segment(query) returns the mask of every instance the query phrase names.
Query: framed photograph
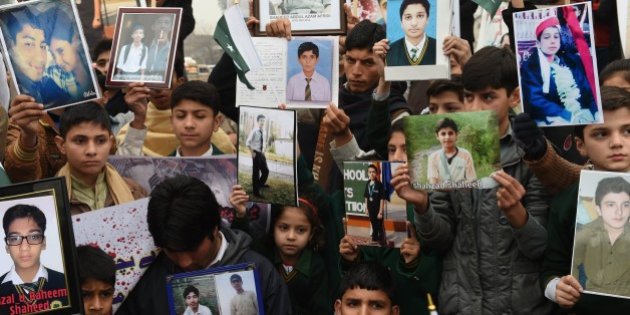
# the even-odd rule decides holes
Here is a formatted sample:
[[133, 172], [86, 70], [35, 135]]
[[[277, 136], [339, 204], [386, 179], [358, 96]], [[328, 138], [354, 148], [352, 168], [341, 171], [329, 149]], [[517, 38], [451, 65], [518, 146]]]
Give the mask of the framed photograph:
[[6, 250], [0, 260], [0, 314], [77, 314], [83, 312], [83, 306], [75, 262], [76, 254], [74, 239], [69, 210], [68, 196], [64, 178], [58, 177], [39, 181], [24, 183], [0, 188], [0, 215], [9, 225], [0, 232]]
[[541, 126], [583, 125], [603, 122], [595, 48], [591, 2], [513, 13], [517, 58], [522, 106], [522, 110], [527, 113]]
[[75, 0], [78, 10], [86, 41], [89, 47], [93, 48], [100, 40], [107, 39], [113, 39], [114, 31], [118, 9], [120, 7], [146, 7], [146, 0]]
[[441, 49], [444, 38], [451, 32], [453, 1], [423, 0], [388, 0], [387, 7], [388, 24], [386, 30], [390, 48], [387, 53], [386, 58], [385, 77], [387, 81], [425, 80], [443, 78], [450, 78], [450, 63], [448, 58], [443, 54]]
[[237, 80], [237, 89], [236, 102], [237, 106], [242, 105], [277, 108], [278, 104], [283, 103], [289, 108], [324, 108], [331, 102], [338, 104], [339, 80], [339, 44], [337, 36], [295, 36], [291, 41], [281, 38], [258, 37], [252, 38], [255, 47], [261, 59], [263, 67], [247, 73], [248, 81], [254, 86], [254, 90], [248, 89], [246, 85]]
[[260, 279], [254, 263], [246, 263], [230, 266], [220, 267], [173, 275], [167, 278], [167, 291], [171, 315], [186, 314], [241, 314], [264, 315], [263, 297], [260, 285]]
[[286, 110], [241, 106], [240, 111], [238, 139], [238, 182], [250, 197], [250, 201], [272, 203], [286, 205], [297, 205], [296, 152], [296, 131], [297, 125], [296, 112], [292, 110]]
[[630, 250], [630, 235], [629, 231], [630, 205], [630, 174], [624, 173], [582, 170], [580, 178], [577, 205], [571, 275], [578, 281], [586, 293], [630, 299]]
[[406, 202], [397, 195], [390, 183], [393, 174], [402, 163], [398, 162], [378, 161], [345, 161], [344, 166], [344, 192], [346, 211], [346, 235], [352, 236], [357, 245], [392, 247], [400, 247], [408, 234], [406, 222], [414, 220], [411, 211], [407, 211]]
[[82, 30], [74, 0], [36, 0], [0, 7], [0, 27], [2, 47], [8, 67], [18, 94], [27, 94], [34, 98], [37, 103], [43, 103], [45, 110], [68, 106], [94, 100], [102, 96], [91, 65], [90, 54]]
[[265, 35], [265, 25], [272, 20], [280, 18], [286, 18], [291, 20], [291, 32], [295, 35], [344, 35], [346, 31], [345, 15], [343, 9], [344, 0], [261, 0], [259, 1], [254, 1], [254, 8], [255, 16], [260, 20], [259, 27], [255, 30], [256, 36]]
[[407, 141], [407, 153], [412, 187], [419, 189], [493, 188], [498, 184], [490, 177], [491, 173], [500, 169], [499, 131], [498, 120], [494, 111], [480, 111], [430, 115], [410, 116], [404, 118], [405, 134]]
[[112, 46], [112, 54], [106, 82], [106, 86], [122, 87], [134, 82], [144, 82], [146, 86], [154, 88], [170, 88], [172, 78], [175, 55], [181, 21], [182, 8], [163, 8], [119, 8]]

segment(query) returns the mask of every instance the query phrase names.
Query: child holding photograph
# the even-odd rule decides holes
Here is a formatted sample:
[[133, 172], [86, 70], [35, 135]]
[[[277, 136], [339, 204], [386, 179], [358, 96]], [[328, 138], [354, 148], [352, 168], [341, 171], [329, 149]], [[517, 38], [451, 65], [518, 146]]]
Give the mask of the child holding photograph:
[[45, 234], [47, 221], [44, 213], [37, 207], [30, 205], [18, 204], [7, 209], [3, 216], [3, 226], [5, 237], [6, 250], [15, 264], [9, 271], [0, 277], [0, 297], [11, 298], [12, 302], [0, 304], [0, 314], [28, 314], [57, 307], [68, 306], [68, 295], [65, 277], [63, 273], [47, 268], [40, 261], [41, 252], [46, 249], [46, 238]]
[[[270, 230], [266, 242], [259, 242], [260, 251], [272, 262], [288, 286], [292, 309], [295, 314], [323, 314], [330, 313], [332, 300], [329, 294], [327, 270], [318, 250], [323, 245], [323, 229], [319, 221], [318, 210], [313, 203], [303, 198], [299, 198], [299, 207], [272, 205]], [[229, 200], [236, 211], [236, 218], [242, 220], [232, 227], [247, 229], [247, 220], [242, 221], [246, 217], [246, 204], [249, 198], [240, 185], [235, 185]], [[261, 240], [264, 236], [251, 235], [255, 239]]]
[[105, 109], [95, 103], [88, 103], [69, 108], [65, 110], [60, 123], [60, 135], [55, 137], [55, 141], [60, 152], [67, 157], [67, 162], [56, 175], [65, 177], [70, 203], [70, 211], [73, 215], [127, 202], [146, 197], [147, 193], [140, 185], [131, 179], [122, 177], [107, 161], [113, 144], [113, 137], [109, 117]]
[[116, 66], [116, 73], [123, 76], [130, 75], [139, 75], [138, 80], [142, 74], [143, 75], [147, 67], [148, 51], [148, 47], [143, 43], [144, 33], [144, 26], [140, 24], [134, 24], [131, 30], [131, 36], [132, 42], [122, 47], [118, 56], [118, 60]]
[[[578, 229], [575, 236], [573, 266], [572, 275], [577, 276], [583, 271], [585, 278], [580, 277], [579, 281], [586, 290], [597, 292], [630, 297], [630, 266], [626, 262], [630, 261], [630, 225], [627, 221], [630, 217], [630, 183], [621, 176], [602, 179], [598, 184], [595, 193], [595, 202], [598, 218]], [[612, 260], [615, 267], [609, 266]]]
[[[571, 275], [571, 261], [574, 236], [578, 241], [575, 231], [577, 200], [579, 185], [575, 183], [555, 197], [551, 206], [548, 228], [548, 242], [542, 266], [541, 279], [545, 288], [545, 296], [559, 305], [577, 314], [621, 314], [630, 309], [630, 299], [615, 298], [582, 293], [583, 287], [575, 277]], [[576, 145], [581, 155], [589, 158], [595, 170], [618, 172], [630, 172], [630, 139], [628, 135], [630, 115], [630, 92], [620, 88], [605, 87], [601, 90], [604, 124], [580, 126], [576, 127]], [[593, 276], [592, 269], [586, 270], [588, 279], [596, 285], [604, 285], [603, 280], [614, 280], [612, 275], [622, 271], [623, 267], [627, 262], [627, 258], [618, 258], [620, 251], [627, 250], [627, 244], [621, 241], [627, 238], [627, 213], [623, 208], [625, 204], [619, 203], [616, 212], [626, 217], [625, 222], [621, 225], [622, 218], [612, 225], [623, 229], [615, 244], [610, 244], [610, 237], [599, 240], [604, 242], [606, 259], [619, 260], [604, 266], [602, 275], [606, 275], [604, 279]], [[626, 193], [614, 194], [614, 196], [623, 198]], [[603, 211], [602, 219], [595, 222], [604, 222]], [[601, 207], [601, 201], [596, 201]], [[627, 288], [628, 282], [624, 282]]]
[[445, 118], [438, 121], [435, 129], [436, 137], [439, 141], [441, 145], [441, 149], [430, 154], [428, 158], [428, 164], [427, 177], [430, 184], [470, 182], [476, 180], [477, 178], [471, 153], [467, 150], [457, 146], [458, 128], [457, 124], [451, 118]]
[[403, 165], [397, 169], [391, 182], [399, 196], [414, 205], [416, 234], [425, 248], [445, 252], [438, 304], [439, 312], [445, 314], [469, 314], [510, 312], [522, 314], [545, 314], [551, 310], [551, 305], [544, 300], [537, 273], [546, 243], [547, 196], [542, 186], [522, 160], [522, 153], [515, 143], [511, 129], [510, 109], [520, 104], [516, 59], [509, 50], [492, 47], [485, 47], [474, 54], [464, 66], [462, 80], [465, 91], [465, 105], [470, 110], [494, 110], [497, 114], [499, 128], [502, 171], [495, 172], [492, 177], [500, 185], [491, 189], [459, 189], [448, 191], [433, 191], [430, 196], [424, 191], [414, 191], [410, 185], [409, 168]]

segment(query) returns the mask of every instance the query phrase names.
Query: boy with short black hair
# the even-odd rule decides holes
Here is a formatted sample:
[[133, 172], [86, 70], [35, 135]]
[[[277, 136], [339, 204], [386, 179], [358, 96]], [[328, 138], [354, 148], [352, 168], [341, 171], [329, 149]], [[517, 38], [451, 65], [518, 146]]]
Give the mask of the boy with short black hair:
[[[579, 187], [578, 182], [574, 184], [556, 196], [551, 205], [549, 217], [548, 232], [548, 243], [542, 266], [541, 279], [547, 298], [557, 303], [560, 307], [567, 308], [572, 312], [578, 314], [623, 314], [630, 308], [630, 300], [582, 293], [582, 287], [574, 277], [570, 275], [572, 250], [575, 233], [575, 225], [578, 191]], [[581, 126], [576, 126], [575, 131], [577, 148], [581, 155], [589, 158], [590, 162], [595, 170], [622, 172], [626, 173], [630, 171], [630, 93], [622, 88], [610, 87], [602, 87], [601, 94], [604, 123]], [[604, 240], [603, 246], [610, 247], [608, 251], [611, 261], [618, 257], [625, 250], [624, 245]], [[622, 258], [610, 266], [620, 266], [627, 261]], [[627, 232], [623, 232], [620, 237], [627, 238]], [[603, 272], [608, 272], [605, 267]]]
[[[539, 182], [522, 160], [522, 152], [515, 143], [510, 126], [509, 109], [518, 105], [520, 101], [515, 56], [508, 50], [487, 46], [474, 54], [464, 66], [462, 79], [465, 91], [465, 104], [468, 110], [495, 110], [499, 123], [502, 169], [491, 176], [498, 182], [498, 187], [483, 190], [459, 189], [446, 192], [434, 191], [428, 199], [427, 193], [422, 193], [410, 200], [415, 206], [415, 224], [419, 239], [427, 249], [446, 251], [439, 297], [440, 313], [449, 314], [453, 313], [472, 314], [509, 312], [523, 314], [544, 314], [550, 311], [550, 305], [543, 299], [537, 271], [546, 245], [547, 196]], [[405, 189], [410, 189], [407, 168], [400, 169], [395, 172], [392, 183], [400, 195], [408, 195]]]
[[220, 227], [221, 218], [219, 212], [220, 208], [211, 189], [197, 178], [179, 175], [165, 180], [153, 189], [148, 206], [147, 221], [149, 230], [156, 246], [161, 247], [161, 252], [142, 277], [118, 311], [117, 315], [132, 314], [169, 314], [168, 301], [166, 291], [166, 277], [175, 273], [232, 265], [254, 261], [261, 277], [261, 293], [266, 314], [289, 314], [291, 306], [286, 286], [270, 262], [265, 258], [249, 248], [252, 240], [245, 232]]
[[216, 88], [211, 84], [200, 81], [190, 81], [182, 84], [175, 89], [171, 96], [171, 107], [172, 113], [171, 120], [173, 127], [173, 131], [179, 141], [180, 145], [171, 155], [179, 157], [184, 156], [202, 156], [204, 157], [224, 154], [220, 150], [211, 143], [212, 136], [219, 128], [221, 123], [220, 112], [220, 99]]
[[116, 270], [113, 258], [105, 253], [100, 248], [87, 245], [77, 246], [77, 257], [79, 280], [81, 288], [84, 310], [87, 315], [111, 315], [115, 281], [115, 277]]
[[464, 110], [464, 91], [460, 77], [454, 77], [450, 80], [442, 79], [435, 80], [430, 83], [427, 89], [426, 93], [429, 100], [429, 105], [425, 110], [432, 114], [441, 114], [455, 112], [459, 112]]
[[431, 184], [453, 183], [464, 182], [471, 182], [477, 179], [476, 171], [475, 170], [472, 155], [469, 151], [461, 147], [457, 146], [457, 142], [459, 131], [458, 127], [455, 121], [449, 118], [443, 118], [437, 122], [435, 130], [436, 138], [440, 143], [441, 149], [431, 153], [428, 158], [427, 180]]
[[188, 285], [184, 290], [182, 295], [184, 299], [187, 306], [185, 311], [182, 315], [212, 315], [211, 310], [207, 307], [199, 303], [199, 299], [200, 293], [196, 287], [192, 285]]
[[7, 209], [3, 216], [4, 239], [7, 252], [13, 261], [13, 266], [9, 271], [0, 277], [0, 296], [8, 300], [11, 296], [13, 301], [0, 303], [0, 313], [5, 314], [14, 313], [19, 310], [36, 311], [41, 311], [57, 307], [68, 306], [67, 283], [63, 273], [45, 267], [41, 262], [41, 252], [46, 249], [46, 216], [40, 209], [32, 205], [18, 204]]
[[114, 142], [109, 117], [105, 109], [95, 103], [87, 103], [67, 108], [61, 118], [60, 125], [60, 135], [55, 137], [55, 142], [59, 150], [67, 159], [67, 163], [58, 171], [57, 176], [66, 177], [66, 182], [70, 203], [70, 209], [72, 214], [82, 213], [128, 202], [146, 197], [146, 191], [133, 180], [123, 177], [107, 161]]
[[340, 297], [334, 302], [335, 314], [340, 315], [345, 315], [356, 314], [361, 310], [364, 315], [366, 310], [370, 310], [370, 314], [384, 314], [395, 315], [399, 314], [399, 309], [394, 297], [394, 285], [393, 280], [387, 269], [383, 266], [377, 263], [360, 263], [352, 267], [345, 275], [341, 281], [340, 290]]

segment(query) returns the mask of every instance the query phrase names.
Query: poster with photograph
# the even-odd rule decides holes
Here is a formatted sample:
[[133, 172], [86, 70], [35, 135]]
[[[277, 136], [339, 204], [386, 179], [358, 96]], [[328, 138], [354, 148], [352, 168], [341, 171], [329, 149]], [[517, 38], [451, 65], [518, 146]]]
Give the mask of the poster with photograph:
[[452, 1], [422, 0], [389, 0], [387, 6], [388, 24], [386, 30], [389, 47], [386, 57], [385, 77], [387, 81], [423, 80], [443, 78], [450, 78], [450, 63], [448, 59], [441, 51], [441, 47], [445, 37], [449, 34], [452, 25]]
[[147, 224], [147, 209], [149, 198], [143, 198], [126, 204], [109, 207], [72, 216], [73, 227], [77, 246], [82, 245], [97, 246], [113, 258], [116, 266], [116, 282], [114, 288], [113, 308], [115, 312], [140, 279], [144, 273], [159, 253], [159, 248], [155, 246]]
[[236, 155], [221, 155], [201, 158], [197, 157], [157, 157], [135, 156], [121, 156], [111, 155], [108, 161], [122, 176], [130, 178], [134, 180], [139, 184], [149, 193], [160, 183], [166, 178], [178, 175], [186, 175], [194, 177], [202, 181], [208, 185], [214, 193], [218, 203], [223, 207], [230, 207], [229, 198], [232, 190], [232, 186], [236, 184]]
[[344, 180], [344, 191], [346, 215], [346, 235], [352, 236], [357, 245], [392, 247], [400, 247], [407, 236], [407, 220], [412, 221], [413, 214], [407, 210], [406, 202], [397, 195], [390, 183], [393, 174], [402, 163], [398, 162], [376, 161], [345, 161], [343, 174]]
[[476, 112], [465, 112], [434, 115], [410, 116], [404, 118], [405, 134], [407, 142], [407, 152], [412, 186], [417, 189], [493, 188], [498, 184], [489, 175], [501, 168], [499, 144], [499, 129], [497, 117], [495, 111], [480, 111]]
[[112, 54], [106, 82], [107, 86], [126, 86], [134, 82], [144, 82], [147, 87], [160, 88], [170, 88], [172, 79], [175, 54], [181, 21], [182, 8], [163, 8], [119, 8], [118, 15], [112, 46]]
[[291, 32], [295, 35], [345, 35], [346, 27], [345, 15], [343, 11], [343, 6], [344, 0], [261, 0], [259, 1], [254, 1], [254, 10], [256, 16], [260, 21], [258, 28], [256, 28], [256, 35], [260, 35], [265, 34], [265, 26], [271, 21], [280, 18], [288, 18], [291, 22]]
[[94, 100], [101, 97], [101, 95], [91, 63], [89, 50], [83, 35], [74, 1], [68, 0], [40, 0], [19, 3], [0, 7], [0, 27], [2, 47], [13, 82], [17, 89], [17, 94], [26, 94], [34, 98], [35, 102], [43, 104], [46, 110], [68, 106]]
[[78, 10], [86, 41], [89, 47], [93, 49], [99, 41], [106, 39], [113, 39], [114, 30], [115, 26], [118, 9], [120, 7], [146, 7], [146, 0], [75, 0]]
[[259, 276], [254, 263], [245, 263], [231, 266], [227, 266], [177, 274], [167, 278], [167, 291], [171, 315], [188, 314], [241, 314], [264, 315], [264, 305]]
[[76, 251], [70, 219], [65, 182], [61, 177], [40, 181], [14, 185], [0, 188], [0, 215], [7, 226], [0, 232], [6, 251], [3, 251], [0, 261], [0, 314], [73, 314], [81, 312], [83, 308], [80, 298], [80, 293], [75, 262]]
[[251, 201], [257, 202], [272, 203], [283, 205], [297, 205], [296, 152], [296, 133], [297, 123], [295, 111], [289, 110], [271, 109], [245, 106], [241, 106], [240, 111], [238, 139], [238, 182], [249, 196]]
[[522, 106], [522, 110], [527, 113], [541, 126], [581, 125], [586, 124], [603, 123], [595, 48], [591, 2], [513, 13], [517, 58]]
[[237, 80], [237, 91], [236, 102], [237, 106], [242, 105], [277, 108], [280, 103], [286, 104], [288, 108], [324, 108], [331, 102], [338, 103], [339, 81], [339, 48], [338, 37], [296, 37], [290, 41], [280, 38], [256, 37], [252, 38], [263, 64], [262, 68], [248, 72], [246, 76], [255, 89], [250, 91], [245, 84]]
[[630, 174], [624, 173], [582, 170], [580, 178], [576, 214], [574, 245], [572, 255], [572, 265], [571, 274], [580, 284], [586, 293], [624, 298], [630, 298]]

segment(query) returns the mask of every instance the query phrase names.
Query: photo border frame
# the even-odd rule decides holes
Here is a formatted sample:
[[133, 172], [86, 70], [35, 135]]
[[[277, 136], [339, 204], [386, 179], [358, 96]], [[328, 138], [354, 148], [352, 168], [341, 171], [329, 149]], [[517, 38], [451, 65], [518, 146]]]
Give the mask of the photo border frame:
[[[339, 12], [339, 21], [337, 26], [311, 29], [310, 30], [302, 29], [292, 20], [292, 26], [291, 33], [296, 36], [301, 35], [345, 35], [347, 30], [346, 25], [346, 18], [344, 10], [344, 6], [345, 0], [333, 0], [339, 2], [339, 9], [332, 9], [331, 12]], [[269, 16], [263, 16], [262, 11], [262, 7], [269, 7], [270, 0], [260, 0], [258, 1], [254, 1], [254, 16], [260, 20], [259, 26], [254, 29], [255, 36], [266, 36], [265, 25], [272, 20]], [[285, 14], [281, 16], [291, 20], [291, 14]], [[321, 22], [314, 21], [313, 24], [318, 24]]]
[[[169, 311], [171, 315], [176, 315], [175, 311], [175, 305], [173, 291], [173, 281], [181, 279], [206, 276], [216, 277], [217, 275], [236, 272], [249, 271], [253, 272], [255, 283], [256, 293], [258, 304], [258, 315], [265, 315], [264, 307], [264, 303], [262, 291], [260, 275], [254, 262], [249, 262], [247, 263], [242, 263], [234, 265], [223, 266], [195, 271], [181, 273], [169, 276], [167, 276], [166, 282], [168, 303], [169, 305]], [[216, 290], [218, 293], [218, 288]]]
[[445, 38], [449, 35], [453, 28], [455, 14], [451, 13], [454, 7], [454, 1], [435, 0], [436, 10], [435, 22], [436, 32], [436, 63], [432, 65], [387, 66], [385, 63], [384, 73], [386, 81], [397, 81], [447, 79], [451, 79], [451, 70], [449, 58], [443, 54], [441, 48]]
[[[134, 82], [143, 82], [146, 87], [152, 88], [163, 89], [170, 88], [172, 83], [172, 77], [174, 70], [174, 65], [177, 46], [181, 24], [182, 14], [182, 8], [164, 7], [120, 7], [118, 11], [112, 44], [110, 59], [106, 81], [106, 86], [111, 87], [125, 87]], [[157, 82], [153, 81], [131, 80], [114, 80], [115, 70], [120, 46], [121, 50], [124, 45], [120, 45], [121, 37], [123, 34], [122, 26], [127, 14], [174, 14], [173, 28], [171, 34], [170, 40], [171, 44], [167, 62], [167, 66], [164, 80]]]
[[[45, 110], [57, 109], [80, 104], [96, 100], [102, 97], [101, 90], [96, 77], [95, 71], [92, 66], [91, 54], [84, 34], [75, 0], [32, 0], [34, 1], [22, 2], [0, 6], [0, 12], [10, 11], [28, 7], [34, 7], [40, 4], [45, 3], [57, 4], [60, 1], [67, 2], [73, 12], [71, 18], [78, 32], [79, 38], [81, 42], [81, 49], [83, 50], [85, 61], [88, 66], [87, 71], [90, 77], [90, 81], [94, 90], [95, 94], [84, 98], [83, 100], [60, 105], [56, 105], [47, 107], [44, 103]], [[11, 76], [11, 80], [16, 90], [16, 94], [22, 94], [20, 86], [18, 83], [12, 59], [13, 59], [9, 54], [9, 50], [5, 38], [5, 33], [2, 26], [0, 26], [0, 40], [7, 67]], [[54, 59], [50, 50], [47, 54]]]
[[81, 314], [84, 312], [78, 275], [78, 270], [76, 250], [69, 206], [69, 202], [67, 189], [64, 177], [55, 177], [42, 180], [16, 184], [8, 186], [0, 187], [0, 201], [19, 200], [25, 198], [30, 198], [44, 196], [52, 196], [55, 201], [55, 207], [57, 218], [57, 231], [59, 235], [63, 263], [67, 289], [69, 306], [59, 309], [53, 309], [25, 314]]

